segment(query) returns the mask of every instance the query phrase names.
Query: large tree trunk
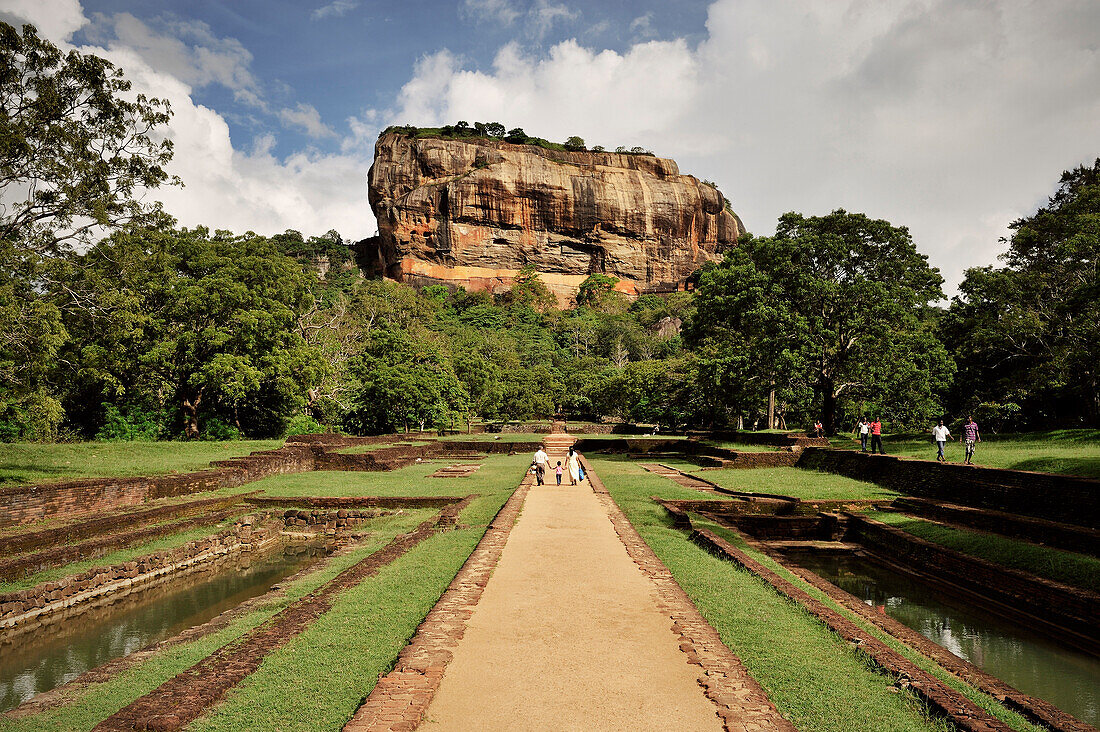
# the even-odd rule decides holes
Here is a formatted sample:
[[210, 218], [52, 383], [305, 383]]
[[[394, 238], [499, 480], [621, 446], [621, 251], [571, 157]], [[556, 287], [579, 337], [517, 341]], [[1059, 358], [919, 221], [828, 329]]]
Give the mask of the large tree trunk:
[[825, 379], [822, 384], [822, 414], [821, 421], [826, 435], [831, 437], [836, 434], [835, 429], [836, 419], [837, 399], [833, 383], [831, 379]]
[[202, 397], [202, 390], [200, 389], [193, 399], [184, 398], [181, 403], [185, 421], [185, 437], [189, 439], [198, 439], [200, 434], [199, 429], [198, 412]]

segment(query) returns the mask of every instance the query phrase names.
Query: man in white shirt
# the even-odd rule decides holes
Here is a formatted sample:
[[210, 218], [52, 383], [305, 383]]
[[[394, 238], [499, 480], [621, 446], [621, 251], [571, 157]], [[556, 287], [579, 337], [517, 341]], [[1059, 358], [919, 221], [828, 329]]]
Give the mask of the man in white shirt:
[[545, 472], [548, 460], [548, 456], [544, 449], [544, 445], [540, 445], [534, 456], [534, 460], [536, 468], [536, 481], [538, 485], [544, 485], [544, 480]]
[[861, 443], [861, 451], [865, 453], [867, 452], [867, 446], [870, 430], [870, 425], [868, 419], [865, 417], [860, 420], [855, 431], [859, 434]]
[[942, 462], [946, 462], [945, 453], [945, 447], [947, 439], [954, 439], [950, 434], [949, 430], [944, 424], [943, 420], [940, 420], [938, 426], [933, 427], [932, 433], [934, 441], [936, 442], [938, 449], [937, 461]]

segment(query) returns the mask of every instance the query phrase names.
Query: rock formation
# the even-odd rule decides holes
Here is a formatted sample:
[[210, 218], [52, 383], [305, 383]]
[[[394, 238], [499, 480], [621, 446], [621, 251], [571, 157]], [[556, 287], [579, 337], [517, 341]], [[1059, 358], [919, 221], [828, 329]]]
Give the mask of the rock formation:
[[588, 275], [599, 272], [621, 279], [616, 288], [630, 295], [685, 289], [692, 274], [706, 262], [720, 259], [724, 249], [734, 244], [744, 229], [717, 189], [679, 171], [674, 161], [649, 155], [561, 151], [482, 138], [419, 138], [389, 130], [378, 139], [369, 177], [369, 201], [378, 222], [378, 236], [366, 241], [360, 260], [391, 278], [419, 285], [440, 283], [494, 291], [506, 290], [520, 269], [530, 264], [564, 304]]

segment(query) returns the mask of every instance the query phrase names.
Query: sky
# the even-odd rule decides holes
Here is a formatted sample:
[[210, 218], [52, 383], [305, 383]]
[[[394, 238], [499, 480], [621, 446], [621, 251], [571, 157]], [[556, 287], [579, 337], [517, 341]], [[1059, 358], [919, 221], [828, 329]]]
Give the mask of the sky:
[[103, 56], [122, 68], [137, 90], [170, 101], [175, 114], [167, 131], [177, 150], [171, 168], [186, 187], [152, 192], [182, 224], [270, 234], [294, 228], [309, 236], [335, 229], [352, 241], [376, 232], [366, 195], [366, 177], [378, 133], [390, 124], [437, 125], [459, 121], [496, 121], [554, 141], [578, 134], [590, 145], [642, 147], [678, 161], [681, 171], [716, 182], [752, 233], [767, 236], [785, 211], [819, 216], [840, 208], [905, 225], [954, 293], [967, 267], [996, 264], [1011, 221], [1034, 212], [1054, 191], [1062, 171], [1100, 157], [1100, 3], [1095, 0], [801, 0], [636, 0], [404, 0], [0, 0], [0, 21], [32, 24], [57, 45]]

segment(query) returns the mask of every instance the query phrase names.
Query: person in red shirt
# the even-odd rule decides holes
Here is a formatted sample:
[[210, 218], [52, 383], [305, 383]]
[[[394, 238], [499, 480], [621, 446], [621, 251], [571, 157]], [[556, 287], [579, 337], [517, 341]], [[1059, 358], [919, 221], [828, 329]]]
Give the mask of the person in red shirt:
[[879, 453], [885, 455], [882, 440], [882, 424], [878, 417], [874, 417], [870, 423], [871, 439], [871, 453], [874, 454], [877, 448]]

